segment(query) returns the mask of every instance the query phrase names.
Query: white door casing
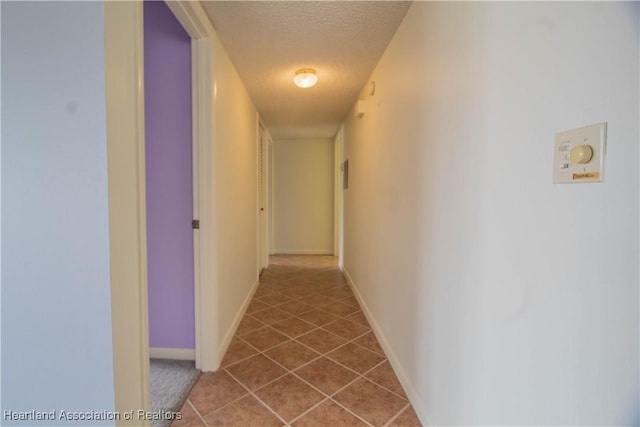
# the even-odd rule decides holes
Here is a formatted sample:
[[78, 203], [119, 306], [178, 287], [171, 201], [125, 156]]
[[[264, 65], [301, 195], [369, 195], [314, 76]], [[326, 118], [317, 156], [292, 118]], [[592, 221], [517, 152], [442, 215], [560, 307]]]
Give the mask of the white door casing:
[[[115, 410], [122, 413], [132, 410], [149, 410], [149, 361], [147, 283], [144, 138], [144, 97], [143, 2], [105, 1], [105, 70], [107, 90], [107, 129], [112, 322], [114, 370]], [[192, 39], [194, 195], [194, 214], [199, 215], [200, 229], [194, 237], [196, 366], [204, 371], [215, 370], [219, 366], [215, 269], [214, 221], [212, 221], [215, 201], [211, 193], [212, 173], [211, 147], [213, 126], [211, 90], [214, 71], [210, 38], [216, 35], [200, 3], [180, 0], [166, 3]], [[120, 419], [117, 425], [150, 425], [149, 421]], [[210, 260], [204, 264], [199, 258]]]
[[196, 368], [206, 371], [216, 370], [219, 365], [218, 339], [216, 314], [217, 310], [217, 298], [215, 278], [215, 249], [214, 240], [215, 234], [213, 217], [214, 201], [212, 194], [213, 167], [212, 160], [212, 128], [215, 119], [212, 115], [213, 62], [210, 38], [214, 35], [214, 31], [206, 14], [199, 2], [181, 1], [166, 1], [167, 5], [192, 39], [192, 82], [193, 158], [194, 218], [199, 220], [199, 229], [194, 231], [194, 236], [195, 334], [195, 356]]
[[258, 272], [269, 266], [269, 236], [268, 229], [270, 206], [268, 194], [269, 168], [268, 155], [269, 157], [269, 143], [270, 137], [268, 132], [259, 119], [258, 120], [257, 152], [258, 206]]

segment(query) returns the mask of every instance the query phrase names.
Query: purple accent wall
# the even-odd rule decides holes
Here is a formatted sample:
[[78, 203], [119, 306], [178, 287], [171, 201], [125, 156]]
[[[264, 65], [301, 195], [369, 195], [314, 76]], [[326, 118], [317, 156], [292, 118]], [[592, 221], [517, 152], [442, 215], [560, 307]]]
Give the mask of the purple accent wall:
[[191, 223], [193, 216], [192, 161], [191, 74], [191, 53], [190, 38], [163, 1], [144, 1], [144, 57], [145, 79], [146, 180], [148, 264], [149, 328], [151, 347], [182, 348], [195, 348], [193, 241]]

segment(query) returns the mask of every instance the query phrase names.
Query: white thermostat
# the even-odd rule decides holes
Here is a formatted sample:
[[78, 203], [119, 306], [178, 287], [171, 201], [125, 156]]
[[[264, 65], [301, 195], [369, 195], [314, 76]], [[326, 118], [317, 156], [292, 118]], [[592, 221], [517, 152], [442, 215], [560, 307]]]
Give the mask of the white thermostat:
[[555, 134], [554, 152], [553, 183], [574, 183], [599, 182], [603, 181], [603, 170], [606, 144], [607, 122], [596, 124]]

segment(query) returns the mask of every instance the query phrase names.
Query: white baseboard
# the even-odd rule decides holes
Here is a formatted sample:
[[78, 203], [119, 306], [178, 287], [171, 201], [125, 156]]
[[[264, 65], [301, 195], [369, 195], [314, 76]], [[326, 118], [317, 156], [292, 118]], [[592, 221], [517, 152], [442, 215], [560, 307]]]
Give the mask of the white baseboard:
[[169, 348], [158, 348], [150, 347], [149, 352], [150, 358], [164, 359], [177, 360], [195, 360], [195, 349]]
[[224, 337], [220, 345], [219, 350], [219, 355], [218, 360], [221, 362], [236, 332], [239, 325], [242, 320], [249, 305], [258, 287], [259, 283], [259, 276], [255, 281], [250, 291], [244, 301], [240, 309], [236, 315], [230, 327]]
[[333, 255], [334, 253], [332, 249], [327, 250], [317, 249], [277, 249], [272, 253], [275, 255]]
[[344, 266], [342, 271], [365, 315], [374, 333], [385, 353], [392, 367], [404, 389], [419, 419], [424, 426], [429, 426], [427, 414], [412, 383], [379, 326], [375, 320], [353, 280]]

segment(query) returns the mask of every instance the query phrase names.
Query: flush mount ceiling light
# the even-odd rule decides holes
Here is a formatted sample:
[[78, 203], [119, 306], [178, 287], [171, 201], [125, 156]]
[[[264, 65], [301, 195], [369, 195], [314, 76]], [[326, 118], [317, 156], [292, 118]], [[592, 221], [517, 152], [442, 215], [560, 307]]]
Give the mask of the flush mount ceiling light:
[[314, 69], [308, 68], [303, 68], [296, 71], [294, 78], [294, 83], [298, 86], [302, 88], [306, 88], [314, 86], [317, 82], [318, 78]]

